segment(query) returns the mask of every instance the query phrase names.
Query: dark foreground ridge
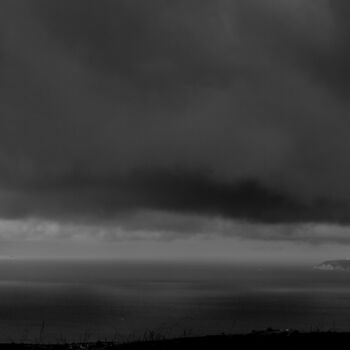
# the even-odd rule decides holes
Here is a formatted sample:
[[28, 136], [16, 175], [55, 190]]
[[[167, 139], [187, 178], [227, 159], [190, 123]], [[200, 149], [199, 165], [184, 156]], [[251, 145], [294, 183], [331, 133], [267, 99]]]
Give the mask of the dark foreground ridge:
[[350, 347], [350, 333], [330, 332], [314, 332], [304, 333], [296, 331], [282, 331], [266, 330], [268, 331], [254, 332], [244, 335], [219, 335], [171, 339], [142, 341], [120, 344], [109, 342], [81, 343], [63, 344], [0, 344], [1, 349], [19, 349], [23, 350], [40, 349], [47, 350], [84, 349], [89, 350], [98, 349], [102, 350], [106, 349], [131, 350], [158, 350], [199, 349], [204, 350], [209, 349], [213, 349], [217, 350], [222, 349], [258, 349], [265, 348], [274, 350], [287, 349], [313, 349], [325, 347], [329, 348], [336, 347], [337, 349]]

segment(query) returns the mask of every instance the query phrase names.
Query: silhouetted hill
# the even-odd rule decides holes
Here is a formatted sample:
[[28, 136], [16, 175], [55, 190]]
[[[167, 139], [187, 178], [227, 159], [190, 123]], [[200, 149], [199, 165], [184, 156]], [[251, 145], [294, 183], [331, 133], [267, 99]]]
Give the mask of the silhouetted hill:
[[217, 350], [248, 349], [259, 349], [264, 348], [272, 350], [313, 349], [322, 348], [334, 348], [338, 349], [350, 347], [350, 333], [324, 332], [301, 333], [297, 332], [263, 331], [265, 332], [254, 332], [247, 335], [227, 335], [209, 336], [151, 341], [141, 341], [123, 344], [118, 344], [106, 342], [71, 344], [52, 345], [34, 344], [3, 344], [0, 349], [29, 349], [57, 350], [72, 349], [98, 349], [102, 350], [106, 349], [131, 350], [169, 350], [198, 349], [205, 350], [213, 349]]

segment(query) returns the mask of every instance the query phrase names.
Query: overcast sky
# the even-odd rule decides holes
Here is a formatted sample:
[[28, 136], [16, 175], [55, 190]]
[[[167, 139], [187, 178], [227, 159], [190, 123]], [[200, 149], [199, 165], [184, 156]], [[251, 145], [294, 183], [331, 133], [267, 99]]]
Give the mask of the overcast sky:
[[343, 253], [350, 242], [350, 143], [349, 139], [350, 47], [349, 4], [344, 0], [117, 0], [2, 0], [0, 6], [0, 225], [1, 254], [22, 256], [81, 255], [142, 257], [147, 255], [166, 256], [167, 249], [179, 258], [186, 249], [188, 257], [257, 257], [262, 250], [269, 256], [281, 243], [291, 257]]

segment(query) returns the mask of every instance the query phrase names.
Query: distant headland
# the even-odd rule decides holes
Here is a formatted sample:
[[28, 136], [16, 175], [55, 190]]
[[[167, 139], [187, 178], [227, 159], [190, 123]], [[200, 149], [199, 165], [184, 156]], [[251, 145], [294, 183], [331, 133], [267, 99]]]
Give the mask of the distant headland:
[[315, 269], [324, 270], [335, 270], [350, 271], [350, 260], [348, 259], [343, 259], [339, 260], [329, 260], [315, 266], [314, 267]]

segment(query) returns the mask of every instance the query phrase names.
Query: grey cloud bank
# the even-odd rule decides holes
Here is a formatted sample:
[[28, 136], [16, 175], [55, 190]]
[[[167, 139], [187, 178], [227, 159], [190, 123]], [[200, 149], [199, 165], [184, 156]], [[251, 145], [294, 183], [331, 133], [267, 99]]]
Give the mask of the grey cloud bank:
[[350, 194], [349, 121], [349, 25], [347, 19], [350, 8], [345, 1], [260, 1], [254, 0], [184, 1], [89, 1], [8, 1], [0, 3], [0, 114], [0, 216], [11, 219], [36, 217], [49, 220], [105, 222], [117, 216], [144, 210], [158, 210], [191, 215], [216, 216], [265, 223], [331, 222], [348, 223]]

